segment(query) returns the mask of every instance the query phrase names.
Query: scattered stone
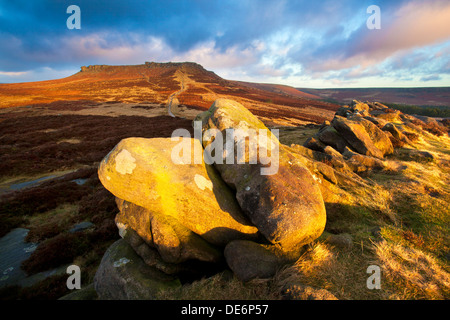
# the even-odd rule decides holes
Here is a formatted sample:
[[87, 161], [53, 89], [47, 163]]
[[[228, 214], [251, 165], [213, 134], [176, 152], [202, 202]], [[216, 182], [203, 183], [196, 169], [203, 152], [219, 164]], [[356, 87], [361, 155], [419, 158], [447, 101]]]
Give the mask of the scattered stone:
[[369, 106], [371, 109], [380, 110], [387, 109], [389, 108], [385, 105], [378, 102], [366, 102]]
[[83, 221], [85, 222], [81, 222], [73, 226], [69, 231], [71, 233], [80, 232], [94, 227], [96, 226], [92, 223], [87, 221]]
[[389, 122], [399, 122], [401, 121], [401, 117], [400, 116], [401, 112], [398, 110], [386, 109], [382, 109], [384, 110], [374, 110], [370, 111], [370, 115]]
[[370, 121], [380, 128], [383, 128], [388, 122], [382, 119], [370, 116], [367, 116], [363, 118], [369, 121]]
[[313, 136], [314, 137], [310, 137], [304, 142], [304, 146], [312, 150], [323, 152], [326, 145], [317, 139]]
[[350, 117], [349, 119], [353, 120], [362, 125], [369, 136], [372, 142], [376, 148], [382, 152], [383, 156], [392, 154], [394, 150], [391, 142], [386, 133], [371, 122], [363, 118], [359, 117], [354, 118]]
[[436, 160], [436, 157], [431, 153], [427, 151], [422, 151], [414, 149], [404, 149], [403, 152], [403, 158], [406, 160], [420, 162], [430, 162]]
[[356, 113], [362, 116], [367, 116], [369, 111], [369, 105], [365, 103], [355, 100], [353, 100], [353, 104], [351, 107], [351, 111], [352, 109], [353, 113]]
[[347, 160], [347, 164], [351, 167], [354, 172], [364, 172], [370, 170], [381, 170], [387, 167], [386, 166], [385, 162], [379, 159], [373, 157], [367, 156], [362, 155], [354, 152], [347, 148], [343, 154], [344, 158]]
[[333, 234], [327, 237], [326, 242], [338, 248], [347, 250], [351, 250], [353, 247], [353, 239], [351, 235], [346, 233], [341, 233], [343, 234], [336, 234], [338, 235]]
[[326, 146], [324, 150], [325, 153], [333, 157], [339, 158], [343, 158], [342, 154], [340, 153], [332, 147], [330, 146]]
[[344, 107], [340, 107], [336, 112], [335, 115], [341, 116], [342, 117], [346, 117], [352, 114], [352, 113], [351, 109], [347, 106], [342, 106]]
[[[407, 137], [392, 123], [387, 123], [382, 129], [382, 130], [390, 133], [395, 140], [393, 140], [397, 142], [395, 144], [402, 147], [403, 146], [406, 144], [410, 144], [411, 143]], [[400, 142], [400, 143], [398, 142], [399, 140]], [[392, 138], [391, 141], [392, 143]]]

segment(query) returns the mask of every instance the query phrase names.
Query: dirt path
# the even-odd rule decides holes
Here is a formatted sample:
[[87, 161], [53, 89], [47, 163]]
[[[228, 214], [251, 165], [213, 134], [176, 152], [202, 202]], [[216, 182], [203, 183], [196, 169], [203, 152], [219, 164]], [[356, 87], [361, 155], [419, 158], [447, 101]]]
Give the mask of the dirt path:
[[179, 95], [185, 91], [186, 91], [187, 87], [186, 82], [189, 82], [189, 77], [183, 71], [177, 70], [175, 74], [176, 80], [179, 81], [179, 82], [181, 86], [180, 90], [177, 91], [171, 94], [168, 99], [167, 106], [168, 114], [172, 117], [177, 117], [173, 114], [172, 110], [172, 107], [174, 103], [174, 99]]

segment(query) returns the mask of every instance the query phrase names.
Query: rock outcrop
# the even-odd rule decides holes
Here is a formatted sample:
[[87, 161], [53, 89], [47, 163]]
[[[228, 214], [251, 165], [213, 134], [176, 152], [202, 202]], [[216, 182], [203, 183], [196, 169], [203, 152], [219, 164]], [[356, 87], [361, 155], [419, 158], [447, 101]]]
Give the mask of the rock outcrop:
[[393, 110], [378, 102], [362, 102], [354, 100], [352, 106], [346, 106], [339, 108], [331, 122], [326, 121], [314, 136], [305, 141], [304, 146], [312, 150], [331, 155], [334, 169], [339, 170], [343, 165], [336, 166], [336, 159], [342, 160], [353, 172], [362, 173], [371, 170], [391, 170], [390, 165], [385, 161], [385, 157], [394, 153], [394, 149], [410, 145], [418, 138], [418, 134], [422, 134], [426, 131], [439, 134], [442, 130], [443, 126], [430, 120], [426, 123], [418, 118], [403, 114], [397, 110]]
[[[218, 99], [208, 111], [199, 115], [194, 125], [201, 130], [203, 147], [199, 140], [189, 138], [157, 139], [130, 138], [122, 140], [101, 162], [98, 173], [102, 184], [116, 196], [116, 202], [120, 212], [116, 217], [116, 224], [123, 239], [112, 246], [105, 255], [96, 276], [96, 290], [101, 299], [153, 298], [159, 287], [159, 281], [165, 279], [173, 286], [178, 275], [193, 274], [204, 266], [227, 264], [242, 281], [273, 276], [281, 266], [298, 258], [303, 246], [320, 236], [325, 227], [326, 215], [319, 179], [323, 178], [332, 184], [337, 182], [332, 169], [322, 163], [309, 161], [300, 154], [280, 144], [277, 138], [263, 123], [236, 101]], [[155, 284], [145, 277], [153, 273], [156, 277]], [[154, 289], [145, 294], [143, 288], [147, 285]], [[140, 269], [146, 273], [131, 279]], [[257, 140], [248, 139], [255, 131]], [[125, 262], [117, 267], [118, 261]], [[254, 159], [252, 151], [257, 152]], [[107, 273], [113, 274], [107, 279]]]
[[[215, 165], [225, 182], [236, 190], [236, 197], [243, 211], [269, 242], [280, 247], [284, 252], [293, 252], [298, 251], [300, 247], [319, 237], [325, 227], [326, 217], [325, 209], [319, 186], [305, 165], [292, 153], [281, 145], [275, 135], [267, 129], [263, 123], [240, 104], [234, 101], [225, 99], [217, 99], [209, 110], [197, 116], [196, 121], [201, 121], [203, 134], [203, 145], [207, 151], [214, 144], [214, 148], [220, 148], [227, 151], [220, 154]], [[226, 137], [219, 146], [210, 136], [211, 131]], [[249, 163], [253, 155], [251, 149], [259, 155], [253, 164]], [[270, 174], [264, 174], [264, 169], [270, 170], [275, 168]], [[233, 154], [231, 163], [228, 162], [229, 152]], [[241, 155], [237, 146], [241, 147], [243, 151]], [[239, 164], [243, 157], [245, 164]], [[252, 139], [256, 131], [257, 138]], [[236, 134], [236, 130], [240, 130], [240, 134]], [[263, 134], [267, 135], [261, 140]], [[233, 149], [227, 147], [231, 145]]]

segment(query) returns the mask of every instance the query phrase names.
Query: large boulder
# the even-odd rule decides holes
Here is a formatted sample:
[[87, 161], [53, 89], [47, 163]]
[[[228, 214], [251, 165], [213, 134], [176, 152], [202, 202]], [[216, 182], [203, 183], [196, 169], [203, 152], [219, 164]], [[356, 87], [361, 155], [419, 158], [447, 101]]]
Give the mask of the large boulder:
[[315, 151], [324, 152], [324, 148], [327, 146], [317, 138], [315, 137], [318, 135], [310, 137], [304, 142], [303, 146], [307, 148]]
[[407, 137], [392, 123], [388, 123], [381, 129], [387, 133], [394, 147], [401, 147], [405, 145], [406, 144], [411, 144], [411, 143]]
[[361, 173], [370, 170], [381, 170], [387, 167], [387, 166], [383, 160], [369, 156], [362, 155], [354, 152], [348, 148], [344, 151], [343, 155], [347, 162], [347, 163], [352, 169], [355, 172]]
[[344, 150], [347, 145], [348, 147], [348, 142], [339, 134], [335, 128], [331, 126], [327, 126], [321, 130], [317, 133], [317, 138], [323, 143], [328, 146], [332, 147], [336, 150], [342, 153]]
[[366, 103], [361, 102], [357, 100], [353, 100], [353, 103], [351, 107], [349, 108], [351, 109], [353, 113], [358, 114], [363, 116], [367, 116], [369, 113], [370, 108], [368, 104]]
[[362, 125], [372, 141], [375, 147], [382, 152], [383, 156], [392, 154], [394, 150], [393, 151], [393, 146], [389, 138], [384, 131], [380, 129], [377, 125], [368, 120], [358, 116], [353, 117], [349, 117], [349, 119], [354, 121]]
[[[364, 125], [358, 121], [350, 120], [339, 116], [335, 116], [331, 123], [332, 125], [340, 134], [350, 145], [354, 150], [361, 154], [370, 156], [378, 158], [383, 158], [384, 152], [377, 148], [370, 136], [367, 132]], [[376, 127], [374, 124], [366, 120], [368, 124], [369, 122]], [[386, 137], [389, 141], [390, 144], [390, 139]]]
[[[207, 262], [219, 262], [222, 256], [220, 251], [195, 233], [184, 226], [173, 217], [159, 213], [154, 213], [147, 209], [121, 199], [116, 200], [120, 212], [115, 218], [116, 223], [119, 228], [121, 236], [125, 238], [126, 234], [132, 230], [143, 239], [148, 246], [156, 248], [164, 261], [170, 263], [179, 263], [187, 260], [194, 259]], [[143, 247], [141, 243], [138, 247]]]
[[[283, 251], [297, 251], [304, 245], [312, 241], [321, 235], [325, 226], [326, 218], [325, 207], [319, 186], [305, 165], [293, 154], [281, 146], [276, 136], [266, 128], [264, 124], [242, 105], [234, 101], [225, 99], [217, 99], [209, 110], [197, 116], [196, 121], [201, 121], [205, 151], [214, 149], [215, 165], [225, 182], [236, 190], [236, 197], [242, 209], [252, 222], [271, 243], [278, 245]], [[257, 132], [258, 139], [252, 139], [253, 132]], [[253, 157], [256, 150], [259, 157]], [[221, 140], [216, 137], [228, 137]]]
[[[158, 225], [157, 230], [164, 229], [173, 235], [171, 241], [175, 241], [179, 230], [171, 232], [169, 226], [176, 229], [175, 225], [184, 230], [190, 230], [212, 244], [224, 246], [230, 241], [238, 239], [256, 239], [258, 235], [258, 229], [245, 218], [229, 187], [223, 182], [215, 169], [203, 161], [201, 145], [199, 141], [189, 138], [167, 139], [161, 138], [150, 139], [138, 138], [129, 138], [123, 140], [104, 158], [99, 167], [98, 173], [100, 180], [105, 187], [117, 197], [148, 210], [136, 215], [136, 221], [132, 223], [132, 227], [149, 243], [154, 243], [153, 235], [148, 230], [150, 224]], [[167, 245], [160, 234], [159, 241], [160, 247]], [[167, 252], [169, 257], [173, 253]], [[171, 220], [167, 224], [165, 220]]]
[[94, 286], [100, 300], [149, 300], [156, 299], [159, 292], [163, 290], [177, 288], [182, 284], [176, 277], [165, 274], [157, 269], [146, 265], [125, 240], [121, 239], [110, 246], [105, 253], [94, 278]]

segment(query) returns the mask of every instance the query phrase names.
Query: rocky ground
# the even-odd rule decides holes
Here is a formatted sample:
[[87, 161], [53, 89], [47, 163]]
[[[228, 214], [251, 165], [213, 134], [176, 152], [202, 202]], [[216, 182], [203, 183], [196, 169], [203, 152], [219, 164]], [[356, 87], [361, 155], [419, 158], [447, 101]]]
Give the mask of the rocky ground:
[[[319, 125], [280, 127], [279, 142], [268, 137], [279, 149], [279, 171], [275, 175], [261, 176], [262, 161], [254, 165], [207, 165], [203, 162], [182, 169], [168, 160], [174, 145], [167, 137], [177, 128], [186, 128], [192, 133], [191, 120], [163, 116], [149, 117], [127, 116], [105, 117], [90, 115], [39, 115], [24, 117], [21, 112], [3, 114], [0, 134], [2, 187], [1, 206], [2, 236], [19, 227], [29, 229], [26, 241], [39, 244], [21, 266], [30, 275], [71, 263], [81, 266], [83, 290], [72, 293], [64, 299], [137, 299], [141, 298], [162, 299], [448, 299], [450, 295], [449, 257], [450, 145], [448, 122], [408, 116], [377, 103], [363, 103], [356, 101], [350, 107], [339, 108], [334, 118]], [[246, 109], [227, 101], [198, 116], [205, 129], [240, 128], [246, 130], [267, 127]], [[2, 299], [59, 298], [67, 294], [66, 274], [59, 274], [27, 287], [15, 286], [2, 287]], [[368, 266], [379, 266], [382, 274], [380, 290], [367, 288]], [[11, 193], [10, 186], [48, 176], [56, 170], [59, 176]], [[187, 138], [188, 149], [208, 148], [211, 140], [203, 140], [203, 145]], [[94, 224], [74, 232], [73, 227], [86, 220]], [[129, 137], [147, 138], [122, 140]]]

